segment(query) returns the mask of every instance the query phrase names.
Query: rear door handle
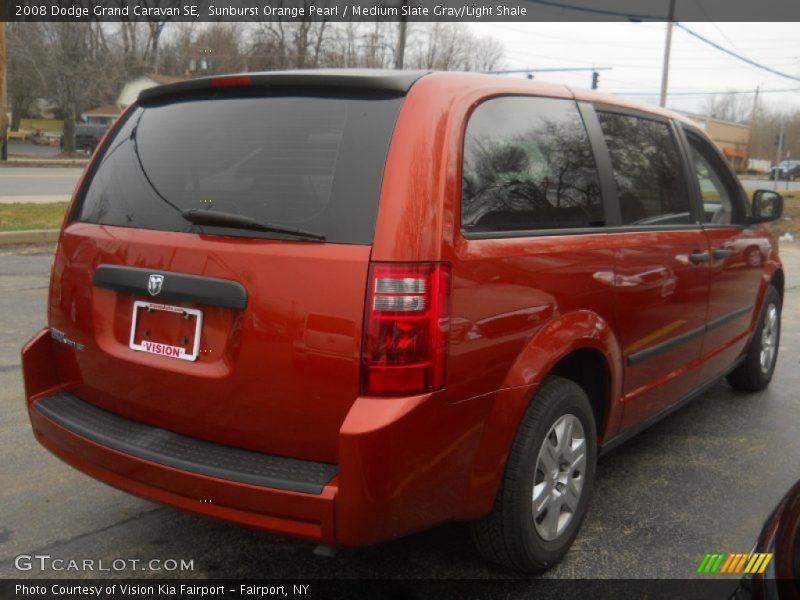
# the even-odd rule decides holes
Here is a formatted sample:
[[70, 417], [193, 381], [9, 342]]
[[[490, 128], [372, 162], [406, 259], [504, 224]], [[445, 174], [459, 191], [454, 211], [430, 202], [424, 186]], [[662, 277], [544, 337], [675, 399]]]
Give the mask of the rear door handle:
[[713, 257], [716, 260], [724, 259], [730, 256], [732, 252], [730, 249], [722, 248], [717, 248], [712, 251]]
[[689, 259], [693, 264], [698, 264], [710, 261], [710, 253], [706, 251], [704, 252], [696, 251], [689, 255]]

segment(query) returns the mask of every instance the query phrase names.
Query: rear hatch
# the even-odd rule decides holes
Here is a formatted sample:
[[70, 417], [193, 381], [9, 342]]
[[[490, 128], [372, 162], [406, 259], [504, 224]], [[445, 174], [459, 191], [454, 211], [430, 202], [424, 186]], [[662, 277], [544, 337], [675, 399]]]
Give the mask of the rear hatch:
[[359, 363], [366, 282], [382, 176], [390, 138], [403, 98], [397, 91], [226, 86], [153, 97], [132, 108], [103, 145], [78, 193], [56, 255], [50, 299], [50, 325], [81, 345], [70, 373], [77, 396], [130, 419], [198, 438], [269, 453], [336, 463], [337, 431], [359, 392]]

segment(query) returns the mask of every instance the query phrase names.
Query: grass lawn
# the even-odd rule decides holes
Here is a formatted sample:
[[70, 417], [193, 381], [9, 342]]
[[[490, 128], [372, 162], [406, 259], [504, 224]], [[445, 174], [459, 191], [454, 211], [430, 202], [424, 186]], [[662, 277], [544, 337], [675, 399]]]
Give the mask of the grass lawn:
[[58, 229], [61, 225], [68, 203], [64, 202], [38, 204], [22, 203], [0, 204], [0, 231], [13, 231], [39, 229]]

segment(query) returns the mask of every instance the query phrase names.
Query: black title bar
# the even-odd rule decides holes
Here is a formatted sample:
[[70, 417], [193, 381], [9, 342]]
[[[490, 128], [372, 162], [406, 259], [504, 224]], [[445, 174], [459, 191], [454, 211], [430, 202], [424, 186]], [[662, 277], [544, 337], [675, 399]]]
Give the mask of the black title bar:
[[[5, 0], [5, 10], [0, 16], [4, 21], [166, 21], [199, 22], [319, 21], [336, 22], [377, 21], [525, 22], [544, 21], [665, 21], [670, 19], [670, 0]], [[797, 3], [780, 0], [676, 0], [671, 20], [691, 22], [793, 21], [798, 19]]]

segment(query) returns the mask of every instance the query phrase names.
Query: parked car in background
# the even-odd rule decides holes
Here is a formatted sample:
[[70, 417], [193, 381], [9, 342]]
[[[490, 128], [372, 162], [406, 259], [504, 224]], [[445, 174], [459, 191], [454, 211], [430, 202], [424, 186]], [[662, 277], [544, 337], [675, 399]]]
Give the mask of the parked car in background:
[[[82, 124], [80, 123], [75, 125], [75, 149], [87, 151], [88, 153], [92, 154], [102, 139], [108, 129], [107, 125]], [[61, 144], [62, 150], [64, 146], [62, 135]]]
[[43, 145], [50, 146], [59, 144], [60, 140], [62, 136], [59, 132], [38, 130], [29, 136], [30, 141], [35, 145]]
[[795, 181], [796, 179], [800, 179], [800, 160], [786, 160], [771, 168], [769, 176], [769, 180], [775, 180], [777, 172], [777, 179], [782, 180]]
[[327, 545], [364, 546], [454, 520], [471, 520], [475, 546], [490, 560], [521, 571], [543, 571], [562, 559], [578, 533], [592, 492], [597, 457], [691, 399], [724, 376], [735, 390], [762, 391], [772, 379], [778, 351], [784, 278], [776, 242], [765, 223], [781, 217], [783, 198], [774, 191], [756, 190], [751, 203], [721, 152], [704, 133], [681, 115], [589, 91], [480, 74], [334, 70], [260, 73], [197, 79], [145, 90], [99, 146], [71, 203], [56, 251], [50, 286], [47, 325], [22, 350], [27, 406], [34, 433], [41, 444], [75, 468], [129, 492], [186, 510]]

